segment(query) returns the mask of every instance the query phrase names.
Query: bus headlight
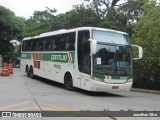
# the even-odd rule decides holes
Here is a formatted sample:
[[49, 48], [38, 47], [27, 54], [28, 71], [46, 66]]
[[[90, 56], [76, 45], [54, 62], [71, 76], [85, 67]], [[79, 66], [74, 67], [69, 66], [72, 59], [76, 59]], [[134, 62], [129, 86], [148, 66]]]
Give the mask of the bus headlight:
[[129, 78], [128, 80], [127, 78], [127, 82], [133, 82], [133, 78]]
[[102, 78], [92, 77], [92, 79], [97, 81], [104, 82], [104, 80]]

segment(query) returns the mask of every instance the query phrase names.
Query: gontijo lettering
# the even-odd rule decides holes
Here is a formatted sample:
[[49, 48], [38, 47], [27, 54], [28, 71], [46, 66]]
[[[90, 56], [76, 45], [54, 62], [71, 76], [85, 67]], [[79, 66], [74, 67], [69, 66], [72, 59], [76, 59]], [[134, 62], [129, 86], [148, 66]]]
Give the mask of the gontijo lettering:
[[68, 58], [67, 55], [51, 55], [51, 60], [56, 61], [67, 61]]

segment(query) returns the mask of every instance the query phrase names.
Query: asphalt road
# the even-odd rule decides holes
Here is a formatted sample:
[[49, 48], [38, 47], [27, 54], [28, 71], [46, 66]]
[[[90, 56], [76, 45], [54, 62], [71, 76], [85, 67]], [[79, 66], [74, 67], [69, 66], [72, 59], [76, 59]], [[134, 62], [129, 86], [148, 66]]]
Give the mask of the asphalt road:
[[[74, 91], [67, 91], [62, 84], [57, 83], [49, 80], [40, 78], [38, 77], [35, 79], [31, 79], [27, 77], [25, 73], [20, 71], [20, 69], [14, 69], [14, 74], [8, 77], [6, 77], [0, 76], [0, 111], [80, 111], [78, 110], [97, 111], [160, 111], [160, 95], [158, 94], [144, 93], [128, 91], [124, 92], [104, 93], [98, 93], [88, 92], [83, 90], [77, 89]], [[101, 119], [108, 120], [118, 119], [117, 120], [133, 120], [136, 118], [108, 118], [101, 117], [97, 120]], [[145, 118], [149, 120], [154, 119], [152, 120], [157, 120], [160, 118]], [[76, 119], [74, 118], [65, 118], [69, 120]], [[81, 120], [82, 118], [75, 118]], [[63, 118], [57, 118], [61, 120]], [[96, 119], [98, 118], [90, 118], [92, 119]], [[144, 118], [142, 118], [139, 118], [140, 120]], [[83, 118], [84, 119], [85, 120], [86, 118]], [[46, 118], [49, 119], [51, 118]]]

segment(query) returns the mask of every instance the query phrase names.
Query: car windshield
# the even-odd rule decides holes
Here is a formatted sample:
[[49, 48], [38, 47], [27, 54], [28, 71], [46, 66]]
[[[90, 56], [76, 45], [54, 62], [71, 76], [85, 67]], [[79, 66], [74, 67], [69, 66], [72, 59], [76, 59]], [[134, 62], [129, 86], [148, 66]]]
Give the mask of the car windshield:
[[132, 60], [131, 47], [128, 45], [116, 45], [100, 44], [101, 43], [97, 44], [97, 52], [93, 57], [93, 71], [96, 72], [107, 75], [123, 75], [125, 76], [129, 74], [132, 74]]

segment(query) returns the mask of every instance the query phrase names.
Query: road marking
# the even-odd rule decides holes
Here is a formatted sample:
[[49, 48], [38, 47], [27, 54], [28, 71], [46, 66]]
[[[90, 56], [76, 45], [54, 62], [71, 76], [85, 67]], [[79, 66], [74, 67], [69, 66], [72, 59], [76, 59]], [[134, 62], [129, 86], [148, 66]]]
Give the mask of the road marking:
[[[47, 106], [49, 106], [49, 107], [46, 107], [46, 105], [45, 106], [40, 106], [41, 110], [44, 110], [44, 111], [68, 111], [65, 108], [62, 109], [62, 108], [60, 109], [58, 106], [55, 106], [53, 107], [53, 105], [47, 105]], [[12, 111], [25, 111], [25, 110], [33, 110], [34, 109], [34, 110], [37, 110], [40, 111], [39, 107], [38, 106], [31, 106], [31, 107], [17, 108], [17, 109], [13, 109]], [[69, 110], [68, 110], [69, 111]]]
[[20, 111], [31, 110], [35, 109], [36, 110], [40, 110], [38, 106], [33, 106], [31, 107], [26, 108], [28, 107], [26, 107], [17, 109], [11, 110], [14, 111]]
[[[73, 111], [73, 109], [70, 109], [62, 107], [49, 104], [39, 103], [41, 105], [48, 106], [52, 108], [60, 109], [64, 111]], [[40, 105], [40, 107], [41, 107], [41, 106]]]
[[65, 110], [53, 109], [55, 108], [43, 107], [41, 105], [41, 109], [44, 111], [63, 111]]
[[[33, 108], [37, 110], [40, 110], [38, 106], [25, 107], [21, 108], [13, 108], [16, 107], [30, 103], [34, 103], [34, 101], [25, 101], [27, 102], [22, 102], [17, 104], [9, 105], [10, 106], [1, 107], [0, 110], [5, 110], [9, 108], [9, 111], [11, 108], [14, 112], [14, 110], [17, 111], [32, 110]], [[37, 104], [40, 104], [40, 108], [43, 110], [48, 110], [57, 111], [55, 110], [62, 111], [74, 111], [71, 109], [65, 108], [60, 106], [56, 106], [51, 104], [39, 103]]]
[[0, 108], [0, 110], [5, 110], [5, 109], [14, 107], [22, 105], [33, 102], [34, 101], [26, 101], [28, 102], [23, 102], [16, 104], [12, 104], [14, 105], [7, 106]]
[[[33, 110], [33, 109], [38, 111], [44, 110], [45, 111], [75, 111], [72, 109], [70, 109], [59, 106], [51, 105], [53, 104], [38, 103], [40, 106], [41, 110], [39, 108], [39, 106], [33, 106], [29, 107], [17, 108], [14, 109], [13, 107], [15, 107], [23, 105], [30, 103], [36, 103], [33, 101], [25, 101], [27, 102], [23, 102], [16, 104], [15, 104], [8, 106], [0, 108], [0, 110], [4, 110], [8, 108], [13, 108], [12, 112], [13, 111], [20, 111]], [[105, 118], [113, 120], [115, 119], [116, 120], [124, 120], [123, 117], [113, 117], [115, 118], [109, 117], [103, 117]], [[75, 114], [82, 114], [80, 110], [78, 113]]]

